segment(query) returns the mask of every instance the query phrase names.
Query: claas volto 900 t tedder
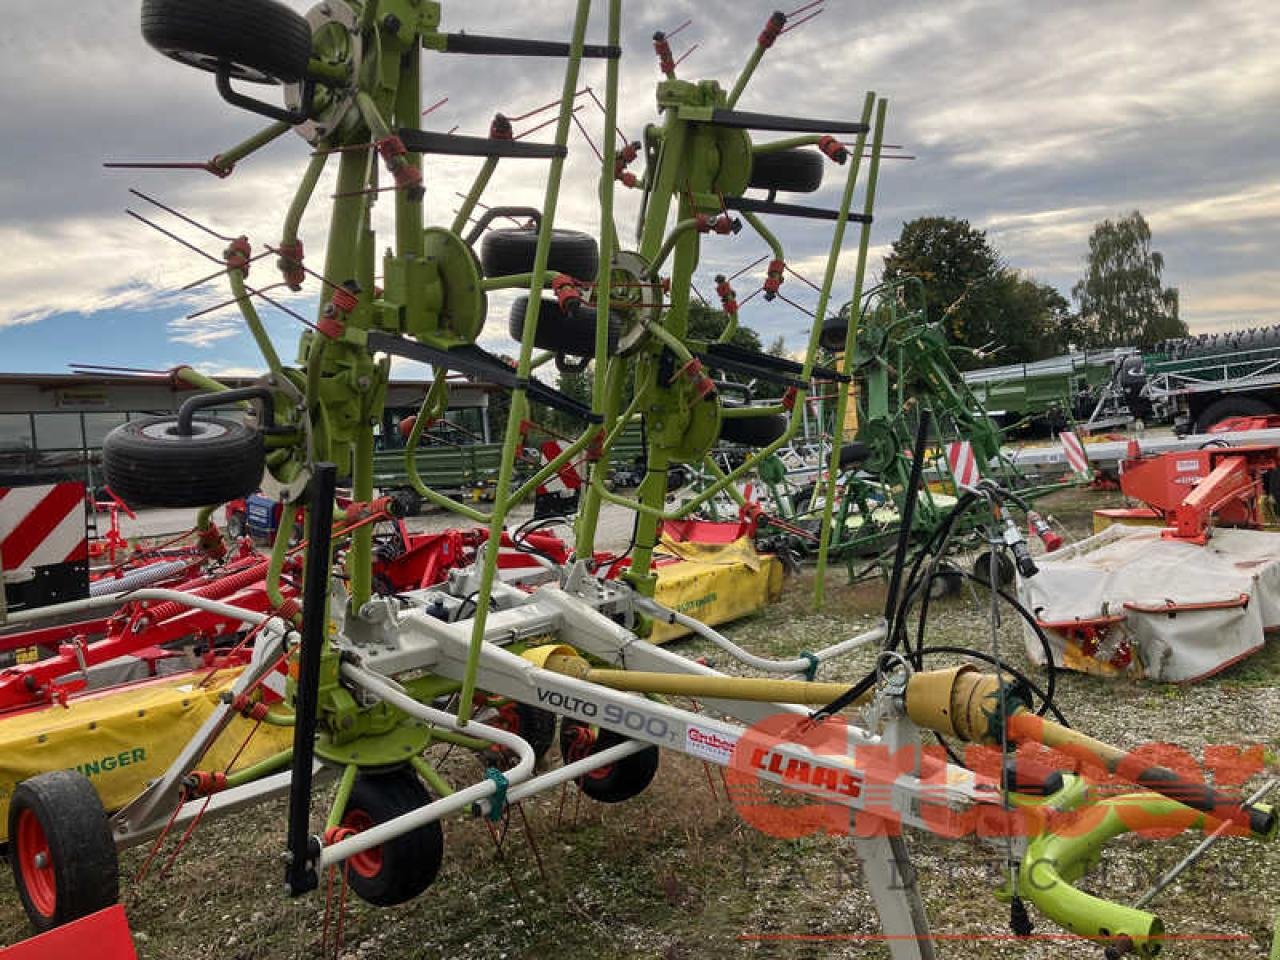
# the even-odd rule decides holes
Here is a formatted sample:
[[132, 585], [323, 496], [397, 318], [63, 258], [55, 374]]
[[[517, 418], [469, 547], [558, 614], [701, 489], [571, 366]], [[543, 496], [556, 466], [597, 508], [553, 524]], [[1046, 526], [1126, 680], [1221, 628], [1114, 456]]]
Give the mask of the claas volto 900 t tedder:
[[[253, 634], [252, 663], [166, 773], [109, 816], [84, 776], [66, 771], [39, 775], [18, 786], [11, 808], [14, 870], [30, 919], [43, 930], [95, 911], [117, 897], [117, 851], [288, 792], [286, 883], [294, 895], [316, 888], [320, 871], [344, 862], [353, 892], [375, 904], [401, 903], [427, 890], [443, 858], [441, 820], [462, 813], [496, 818], [522, 797], [572, 781], [596, 801], [624, 802], [652, 782], [662, 749], [684, 752], [846, 808], [864, 824], [882, 821], [965, 833], [1016, 817], [997, 846], [1010, 871], [1003, 889], [1025, 926], [1025, 902], [1112, 952], [1154, 956], [1166, 942], [1153, 914], [1079, 893], [1072, 884], [1106, 839], [1151, 822], [1202, 825], [1270, 839], [1277, 826], [1271, 809], [1135, 759], [1049, 719], [1031, 681], [1008, 670], [923, 670], [925, 652], [902, 642], [904, 615], [923, 587], [924, 554], [909, 568], [905, 537], [900, 543], [883, 625], [791, 660], [760, 658], [693, 620], [693, 629], [766, 679], [729, 676], [643, 639], [651, 622], [683, 617], [653, 602], [652, 554], [659, 525], [722, 491], [738, 496], [736, 481], [795, 435], [811, 383], [848, 379], [815, 363], [822, 324], [814, 320], [802, 361], [773, 357], [690, 336], [687, 316], [703, 243], [731, 243], [745, 228], [771, 249], [761, 289], [772, 300], [784, 278], [786, 251], [768, 221], [783, 216], [831, 226], [815, 316], [826, 317], [850, 224], [857, 232], [851, 303], [860, 303], [887, 105], [868, 92], [855, 120], [820, 120], [740, 109], [739, 100], [765, 55], [789, 26], [787, 14], [770, 14], [732, 86], [681, 77], [667, 35], [656, 35], [659, 119], [633, 144], [616, 140], [622, 2], [604, 2], [605, 42], [586, 43], [591, 0], [578, 0], [567, 43], [448, 32], [436, 0], [323, 0], [303, 18], [274, 0], [143, 0], [142, 29], [149, 44], [176, 60], [212, 72], [224, 101], [271, 121], [259, 134], [197, 166], [224, 177], [255, 151], [292, 131], [312, 148], [279, 240], [254, 247], [246, 237], [227, 237], [218, 265], [267, 366], [257, 385], [233, 391], [191, 372], [205, 390], [175, 416], [129, 423], [108, 437], [103, 454], [110, 487], [132, 505], [211, 508], [260, 487], [285, 504], [266, 575], [267, 611], [235, 611]], [[407, 471], [422, 498], [490, 529], [477, 563], [432, 589], [383, 596], [372, 589], [371, 524], [342, 521], [384, 515], [391, 505], [373, 498], [372, 453], [392, 356], [426, 362], [437, 370], [406, 448]], [[420, 130], [424, 77], [447, 68], [450, 55], [559, 57], [566, 65], [550, 143], [526, 142], [498, 115], [485, 138]], [[412, 454], [424, 425], [446, 408], [450, 370], [508, 387], [511, 407], [494, 501], [488, 511], [454, 500], [417, 479]], [[563, 464], [585, 452], [590, 468], [571, 557], [553, 582], [527, 594], [497, 578], [497, 556], [510, 512]], [[605, 61], [598, 237], [556, 229], [555, 219], [583, 61]], [[894, 958], [932, 957], [928, 920], [909, 872], [902, 838], [888, 829], [858, 831], [857, 844]], [[300, 337], [296, 366], [282, 361], [256, 310], [264, 292], [248, 283], [271, 257], [289, 287], [318, 284], [319, 310]], [[1069, 775], [970, 770], [921, 748], [921, 729], [991, 746], [997, 759], [1032, 741], [1059, 749]], [[293, 728], [293, 748], [237, 774], [202, 769], [203, 753], [235, 715]], [[562, 452], [517, 486], [511, 478], [532, 402], [556, 408], [584, 425]], [[426, 225], [424, 162], [437, 155], [476, 157], [480, 169], [452, 224]], [[547, 164], [543, 202], [537, 209], [490, 207], [469, 232], [467, 225], [499, 163]], [[631, 568], [620, 581], [599, 578], [594, 529], [605, 501], [636, 512]], [[609, 447], [637, 420], [646, 426], [646, 474], [633, 498], [606, 488]], [[338, 164], [323, 267], [307, 267], [298, 225], [328, 164]], [[520, 346], [514, 366], [477, 346], [492, 291], [523, 291], [509, 325]], [[431, 758], [439, 743], [506, 755], [473, 784], [449, 784]], [[866, 643], [884, 647], [878, 670], [851, 683], [796, 679]], [[537, 379], [539, 365], [595, 362], [591, 404], [578, 403]], [[747, 405], [721, 396], [716, 371], [766, 378], [786, 388], [781, 402]], [[715, 479], [676, 512], [664, 506], [669, 465], [701, 462]], [[305, 508], [306, 553], [297, 601], [279, 590], [298, 505]], [[617, 185], [644, 196], [634, 244], [624, 245], [613, 218]], [[957, 510], [1017, 511], [1018, 500], [989, 483], [960, 496]], [[816, 189], [829, 166], [844, 173], [834, 209], [777, 198]], [[706, 455], [721, 436], [758, 448], [728, 473]], [[370, 211], [375, 201], [394, 204], [394, 233], [380, 264]], [[1101, 800], [1081, 770], [1127, 778], [1140, 792]], [[311, 796], [322, 772], [337, 782], [323, 827], [310, 822]], [[267, 703], [261, 686], [283, 666], [289, 678], [283, 702]], [[334, 489], [343, 477], [355, 502], [335, 526]], [[246, 93], [252, 82], [284, 85], [284, 105]], [[557, 728], [565, 766], [538, 772]], [[537, 226], [486, 230], [506, 212]], [[243, 421], [198, 411], [242, 403]], [[736, 292], [717, 280], [723, 308], [736, 318]], [[866, 708], [857, 725], [830, 719], [840, 711]], [[844, 355], [851, 356], [857, 323], [848, 324]], [[892, 749], [892, 765], [868, 761]]]

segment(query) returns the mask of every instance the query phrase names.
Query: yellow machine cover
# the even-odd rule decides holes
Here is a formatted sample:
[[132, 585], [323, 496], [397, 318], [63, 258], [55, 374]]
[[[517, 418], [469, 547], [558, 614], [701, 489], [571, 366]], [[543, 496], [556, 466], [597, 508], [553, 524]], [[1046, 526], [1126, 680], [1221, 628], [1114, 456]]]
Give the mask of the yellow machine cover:
[[[95, 786], [107, 810], [117, 810], [136, 796], [150, 779], [159, 777], [216, 706], [221, 693], [230, 688], [242, 668], [222, 670], [209, 677], [207, 669], [94, 692], [70, 700], [68, 707], [54, 705], [0, 718], [0, 839], [7, 839], [7, 810], [14, 789], [20, 781], [46, 771], [69, 768], [83, 772]], [[235, 763], [238, 770], [291, 747], [292, 729], [263, 724], [254, 734]], [[224, 770], [253, 728], [254, 722], [236, 716], [200, 763], [202, 770]]]

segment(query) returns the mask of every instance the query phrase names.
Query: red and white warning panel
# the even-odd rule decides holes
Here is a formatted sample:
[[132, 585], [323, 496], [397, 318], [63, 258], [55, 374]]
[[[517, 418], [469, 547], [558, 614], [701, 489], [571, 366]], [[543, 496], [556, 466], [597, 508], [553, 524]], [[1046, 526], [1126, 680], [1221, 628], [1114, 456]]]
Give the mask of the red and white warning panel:
[[1083, 443], [1078, 435], [1073, 431], [1064, 431], [1059, 433], [1059, 439], [1068, 463], [1072, 470], [1077, 474], [1087, 477], [1090, 473], [1090, 461]]
[[[577, 464], [581, 462], [581, 457], [566, 462], [541, 485], [536, 490], [534, 513], [535, 518], [569, 514], [577, 508], [583, 480]], [[557, 440], [548, 439], [539, 446], [540, 463], [545, 467], [563, 452], [563, 448]]]
[[980, 480], [981, 476], [972, 445], [969, 441], [954, 441], [947, 444], [947, 461], [954, 481], [958, 487], [972, 487]]
[[3, 570], [7, 604], [10, 609], [30, 608], [88, 596], [88, 550], [85, 485], [79, 481], [0, 487], [0, 566]]

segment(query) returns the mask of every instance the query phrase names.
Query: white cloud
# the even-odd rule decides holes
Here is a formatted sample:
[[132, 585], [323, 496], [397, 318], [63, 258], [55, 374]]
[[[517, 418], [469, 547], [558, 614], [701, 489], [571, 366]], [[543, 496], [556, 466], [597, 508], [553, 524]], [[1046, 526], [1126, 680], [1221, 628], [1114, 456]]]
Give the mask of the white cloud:
[[[740, 107], [800, 115], [846, 117], [858, 111], [868, 86], [890, 97], [889, 137], [920, 159], [883, 166], [867, 276], [871, 283], [902, 220], [925, 214], [964, 216], [986, 230], [1010, 263], [1067, 291], [1080, 270], [1092, 224], [1137, 207], [1147, 216], [1192, 325], [1261, 317], [1280, 294], [1273, 251], [1280, 242], [1280, 188], [1272, 171], [1280, 140], [1273, 121], [1280, 104], [1280, 22], [1268, 4], [1202, 0], [1046, 6], [995, 0], [918, 3], [910, 15], [863, 0], [834, 0], [814, 22], [784, 36], [764, 60]], [[55, 0], [9, 0], [6, 23], [22, 43], [0, 41], [0, 111], [13, 121], [0, 153], [1, 328], [22, 326], [22, 336], [40, 337], [39, 320], [60, 312], [160, 308], [168, 341], [214, 357], [241, 340], [244, 328], [233, 309], [188, 321], [186, 315], [228, 296], [220, 281], [181, 297], [173, 292], [214, 265], [121, 215], [131, 205], [218, 256], [222, 243], [141, 204], [125, 190], [135, 184], [225, 234], [246, 233], [257, 246], [275, 240], [308, 151], [292, 134], [241, 164], [228, 181], [196, 173], [102, 172], [103, 158], [207, 158], [257, 128], [257, 120], [218, 101], [210, 77], [164, 59], [141, 43], [134, 7]], [[681, 76], [713, 75], [728, 87], [769, 10], [735, 3], [665, 0], [626, 7], [619, 124], [630, 139], [656, 118], [652, 91], [657, 74], [648, 34], [694, 18], [675, 49], [701, 44], [681, 69]], [[494, 111], [516, 115], [556, 97], [563, 77], [561, 61], [429, 55], [424, 61], [424, 103], [451, 98], [424, 123], [435, 129], [483, 134]], [[573, 16], [570, 0], [521, 6], [480, 0], [446, 7], [446, 29], [528, 36], [563, 37]], [[596, 160], [574, 129], [557, 223], [597, 231]], [[447, 223], [480, 164], [468, 160], [430, 159], [427, 164], [427, 222]], [[810, 222], [773, 222], [793, 267], [820, 284], [829, 234]], [[504, 160], [485, 201], [540, 206], [547, 164]], [[737, 238], [709, 238], [696, 284], [710, 298], [714, 272], [732, 273], [765, 250], [746, 230]], [[323, 265], [332, 169], [317, 190], [302, 229], [310, 267]], [[782, 331], [794, 347], [803, 337], [801, 318], [759, 308], [758, 297], [744, 312], [766, 341]], [[481, 344], [505, 351], [508, 297], [494, 295]], [[851, 229], [831, 300], [837, 306], [851, 291], [857, 231]], [[619, 236], [630, 245], [639, 196], [618, 187]], [[841, 184], [834, 171], [820, 192], [800, 202], [835, 204]], [[263, 308], [275, 336], [292, 340], [299, 325]], [[389, 237], [392, 197], [381, 196], [373, 224]], [[581, 83], [604, 92], [603, 66], [586, 64]], [[273, 257], [254, 264], [253, 284], [274, 282]], [[813, 292], [790, 277], [783, 292], [811, 307]], [[600, 116], [590, 105], [579, 114], [599, 143]], [[761, 279], [757, 268], [737, 285], [744, 298]], [[307, 292], [286, 302], [305, 307], [316, 295], [310, 279]], [[603, 32], [603, 10], [592, 19], [592, 37]], [[311, 0], [288, 0], [301, 11]]]

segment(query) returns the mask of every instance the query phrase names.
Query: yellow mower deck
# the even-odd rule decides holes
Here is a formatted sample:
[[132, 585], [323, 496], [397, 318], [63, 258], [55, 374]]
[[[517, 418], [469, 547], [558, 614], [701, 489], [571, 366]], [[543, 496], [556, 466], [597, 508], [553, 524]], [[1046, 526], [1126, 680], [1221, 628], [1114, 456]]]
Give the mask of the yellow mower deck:
[[[242, 668], [218, 671], [207, 683], [200, 685], [209, 673], [203, 670], [95, 692], [70, 700], [68, 707], [55, 705], [0, 718], [0, 839], [7, 840], [8, 805], [17, 783], [47, 770], [76, 769], [91, 779], [108, 811], [119, 808], [138, 795], [150, 779], [159, 777], [216, 706], [219, 696], [231, 687]], [[238, 770], [290, 747], [292, 729], [263, 725], [256, 731], [235, 763]], [[209, 751], [203, 769], [223, 771], [252, 729], [253, 723], [237, 716]]]
[[[758, 612], [781, 595], [783, 567], [776, 556], [758, 553], [747, 537], [731, 543], [715, 544], [663, 541], [662, 552], [681, 558], [681, 562], [656, 567], [657, 583], [654, 599], [665, 606], [699, 620], [709, 626], [716, 626]], [[689, 634], [689, 630], [678, 624], [655, 623], [650, 640], [655, 643], [663, 643]]]

